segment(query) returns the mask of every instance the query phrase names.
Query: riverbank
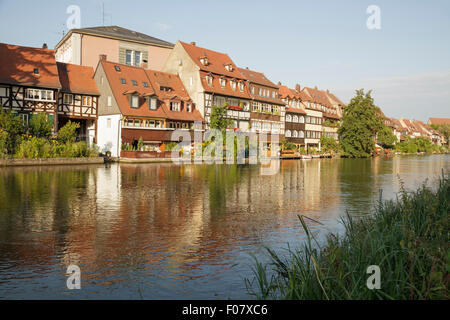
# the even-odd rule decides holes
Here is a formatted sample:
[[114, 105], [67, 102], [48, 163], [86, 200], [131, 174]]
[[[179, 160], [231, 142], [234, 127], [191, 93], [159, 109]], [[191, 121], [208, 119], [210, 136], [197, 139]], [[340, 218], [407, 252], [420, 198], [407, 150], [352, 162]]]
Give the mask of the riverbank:
[[[308, 240], [302, 249], [290, 250], [287, 257], [283, 257], [268, 248], [270, 263], [266, 264], [256, 261], [254, 269], [255, 278], [251, 281], [246, 279], [247, 291], [259, 299], [431, 299], [448, 299], [448, 288], [450, 265], [450, 241], [449, 237], [450, 223], [448, 212], [450, 212], [450, 177], [442, 175], [435, 191], [424, 185], [415, 192], [401, 191], [397, 199], [379, 203], [373, 214], [359, 218], [348, 217], [344, 220], [345, 232], [342, 236], [329, 235], [325, 245], [319, 246], [306, 224], [307, 218], [301, 215], [300, 221]], [[366, 285], [371, 274], [367, 274], [367, 268], [374, 265], [380, 267], [380, 289], [369, 289]]]
[[16, 159], [18, 158], [6, 159], [0, 159], [0, 167], [15, 166], [36, 166], [59, 165], [69, 165], [92, 164], [101, 164], [105, 162], [104, 157], [80, 157], [78, 158], [46, 158], [30, 159], [24, 158]]

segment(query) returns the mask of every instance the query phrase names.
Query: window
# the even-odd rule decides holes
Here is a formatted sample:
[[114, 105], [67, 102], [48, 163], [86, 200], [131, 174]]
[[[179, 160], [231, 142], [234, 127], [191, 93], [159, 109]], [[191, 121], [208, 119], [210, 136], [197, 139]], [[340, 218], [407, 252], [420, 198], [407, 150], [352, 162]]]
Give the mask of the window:
[[226, 85], [226, 79], [222, 78], [221, 80], [220, 78], [220, 84], [223, 89]]
[[141, 64], [141, 52], [139, 51], [135, 51], [134, 54], [134, 66], [140, 66]]
[[170, 105], [170, 110], [173, 111], [180, 111], [180, 102], [171, 102]]
[[295, 129], [293, 132], [293, 137], [296, 138], [298, 137], [298, 133]]
[[132, 80], [133, 87], [134, 86], [138, 86], [137, 82], [134, 80]]
[[120, 80], [122, 84], [126, 84], [126, 80], [124, 78], [120, 78]]
[[191, 82], [189, 82], [191, 87], [193, 86], [193, 77], [190, 77], [189, 81]]
[[226, 70], [231, 72], [233, 69], [232, 65], [230, 64], [228, 64], [225, 66]]
[[209, 86], [212, 86], [213, 79], [214, 78], [210, 75], [207, 76], [207, 81]]
[[111, 128], [111, 118], [107, 118], [107, 128]]
[[130, 50], [126, 50], [126, 57], [125, 62], [127, 65], [131, 65], [132, 63], [132, 51]]
[[29, 122], [29, 115], [27, 114], [20, 114], [20, 118], [22, 119], [22, 122], [24, 126], [27, 126]]
[[275, 99], [276, 97], [276, 92], [274, 91], [272, 91], [272, 98]]
[[286, 130], [285, 135], [287, 137], [291, 137], [291, 131], [290, 130]]
[[148, 83], [144, 81], [143, 84], [144, 87], [147, 88], [148, 88]]
[[34, 74], [35, 74], [39, 75], [39, 71], [38, 68], [34, 68], [34, 71], [33, 69]]
[[75, 95], [75, 104], [76, 106], [80, 106], [81, 104], [81, 96], [79, 95]]
[[292, 118], [290, 114], [289, 114], [287, 115], [286, 116], [286, 122], [291, 122], [292, 120]]
[[53, 91], [51, 90], [28, 89], [27, 89], [26, 92], [25, 98], [27, 99], [40, 100], [49, 101], [53, 101]]
[[117, 72], [120, 72], [121, 70], [119, 66], [115, 65], [115, 67], [114, 67]]
[[108, 96], [107, 99], [107, 106], [110, 107], [112, 106], [112, 100], [111, 96]]
[[69, 105], [73, 104], [73, 95], [71, 94], [64, 94], [63, 101], [64, 104], [71, 104]]
[[207, 64], [208, 66], [208, 62], [207, 57], [204, 57], [200, 58], [201, 63], [206, 66]]
[[189, 102], [186, 106], [186, 110], [187, 112], [191, 112], [192, 110], [192, 106]]
[[239, 88], [242, 93], [244, 90], [244, 83], [242, 82], [239, 83]]
[[156, 97], [152, 97], [148, 99], [149, 103], [149, 106], [150, 110], [156, 110], [157, 108], [157, 99]]
[[304, 131], [299, 131], [299, 136], [300, 138], [304, 138]]
[[298, 122], [303, 123], [305, 122], [304, 116], [300, 116], [299, 120], [301, 120]]
[[251, 86], [251, 92], [253, 96], [255, 93], [255, 87], [253, 86]]
[[131, 107], [134, 108], [139, 108], [139, 96], [135, 95], [132, 95], [131, 98]]
[[237, 90], [236, 89], [236, 81], [231, 81], [231, 86], [233, 91]]
[[293, 122], [297, 123], [298, 121], [298, 116], [294, 115], [293, 118], [292, 122]]
[[82, 101], [82, 105], [85, 106], [92, 106], [92, 97], [88, 96], [83, 96]]

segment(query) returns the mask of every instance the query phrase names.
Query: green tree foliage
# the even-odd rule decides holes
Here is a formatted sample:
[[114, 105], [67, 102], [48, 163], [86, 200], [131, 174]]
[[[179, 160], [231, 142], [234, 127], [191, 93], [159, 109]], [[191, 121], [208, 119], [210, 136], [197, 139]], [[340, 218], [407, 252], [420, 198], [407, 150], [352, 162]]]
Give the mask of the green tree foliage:
[[443, 135], [446, 141], [447, 146], [449, 146], [450, 144], [449, 140], [450, 138], [450, 124], [444, 124], [440, 125], [431, 125], [432, 128], [436, 130]]
[[210, 125], [211, 129], [217, 129], [223, 131], [227, 128], [232, 126], [233, 122], [230, 118], [226, 118], [227, 112], [228, 107], [227, 109], [228, 104], [226, 103], [225, 103], [221, 106], [214, 106], [212, 107], [212, 111], [210, 119]]
[[19, 116], [15, 114], [10, 110], [4, 110], [0, 105], [0, 128], [2, 132], [2, 144], [1, 148], [0, 153], [14, 153], [17, 145], [20, 144], [21, 136], [24, 132], [24, 127], [22, 121]]
[[339, 152], [340, 147], [338, 142], [332, 137], [328, 137], [323, 134], [322, 135], [320, 139], [321, 147], [322, 151], [327, 152], [325, 153], [334, 152], [336, 153]]
[[337, 130], [341, 138], [341, 146], [343, 150], [343, 155], [349, 157], [363, 158], [364, 157], [370, 157], [375, 150], [374, 137], [377, 132], [381, 129], [383, 125], [379, 110], [374, 104], [373, 98], [371, 96], [371, 90], [364, 94], [364, 89], [356, 90], [356, 95], [350, 102], [346, 109], [345, 107], [341, 127]]
[[422, 137], [412, 138], [409, 137], [405, 140], [396, 144], [396, 150], [403, 153], [410, 153], [423, 152], [428, 153], [439, 152], [443, 152], [443, 148], [433, 144], [431, 141], [426, 138]]
[[397, 142], [397, 137], [393, 134], [392, 129], [388, 127], [383, 125], [383, 128], [378, 132], [377, 139], [378, 144], [384, 148], [386, 148], [390, 149], [394, 147]]
[[53, 125], [48, 118], [47, 114], [43, 113], [38, 113], [40, 114], [34, 115], [30, 118], [29, 125], [29, 133], [34, 136], [41, 138], [50, 138], [52, 131]]
[[282, 150], [296, 150], [297, 148], [295, 144], [291, 142], [289, 142], [285, 139], [281, 141], [281, 146]]
[[71, 122], [70, 119], [63, 127], [59, 129], [58, 134], [58, 140], [62, 143], [68, 143], [75, 142], [75, 140], [77, 133], [77, 129], [80, 128], [80, 124], [75, 122]]

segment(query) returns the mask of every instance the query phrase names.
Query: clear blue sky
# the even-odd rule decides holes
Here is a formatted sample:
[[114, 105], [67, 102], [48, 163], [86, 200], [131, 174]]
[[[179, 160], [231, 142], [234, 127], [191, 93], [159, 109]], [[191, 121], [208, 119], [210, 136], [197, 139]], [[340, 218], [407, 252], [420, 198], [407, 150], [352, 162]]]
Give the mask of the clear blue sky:
[[[67, 32], [66, 21], [69, 15], [65, 13], [68, 6], [74, 4], [81, 7], [81, 27], [97, 26], [102, 25], [102, 2], [105, 8], [105, 25], [118, 25], [169, 41], [196, 41], [199, 46], [228, 53], [237, 65], [263, 72], [275, 83], [279, 81], [290, 86], [298, 83], [302, 86], [317, 86], [321, 89], [330, 89], [347, 103], [357, 88], [373, 89], [374, 100], [388, 116], [427, 120], [429, 116], [450, 117], [450, 0], [420, 1], [342, 0], [294, 1], [208, 0], [126, 1], [100, 0], [88, 1], [42, 0], [36, 1], [0, 0], [0, 42], [31, 46], [41, 46], [45, 41], [52, 49], [60, 39], [63, 31]], [[370, 30], [366, 27], [367, 7], [374, 4], [379, 6], [381, 11], [381, 30]]]

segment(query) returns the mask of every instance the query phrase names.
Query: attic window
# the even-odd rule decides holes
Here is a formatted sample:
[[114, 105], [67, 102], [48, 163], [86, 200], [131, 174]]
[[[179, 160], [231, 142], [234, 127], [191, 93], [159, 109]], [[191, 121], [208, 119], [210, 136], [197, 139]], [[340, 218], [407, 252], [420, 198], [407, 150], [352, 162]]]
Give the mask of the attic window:
[[139, 108], [139, 96], [137, 95], [132, 95], [131, 98], [131, 107], [134, 108]]
[[172, 88], [163, 86], [160, 86], [160, 90], [165, 92], [169, 92], [172, 91]]
[[114, 67], [117, 72], [120, 72], [121, 70], [119, 66], [115, 65]]
[[120, 78], [120, 80], [122, 84], [126, 84], [126, 80], [124, 78]]
[[148, 88], [148, 83], [144, 81], [143, 84], [144, 87], [147, 88]]
[[212, 86], [213, 78], [211, 75], [209, 75], [205, 78], [207, 78], [208, 85], [211, 86]]
[[208, 65], [208, 60], [206, 56], [201, 58], [200, 57], [200, 61], [203, 65], [207, 66], [205, 65]]
[[39, 75], [39, 71], [38, 68], [34, 68], [34, 71], [33, 69], [34, 74], [35, 74]]
[[242, 93], [244, 90], [244, 83], [242, 82], [239, 83], [239, 88]]
[[232, 70], [233, 72], [233, 68], [231, 64], [226, 64], [228, 65], [225, 65], [226, 70], [231, 72]]
[[233, 81], [230, 81], [232, 89], [234, 92], [236, 89], [236, 81], [232, 80]]
[[138, 86], [137, 82], [134, 80], [132, 80], [132, 83], [134, 86]]
[[223, 89], [226, 85], [226, 79], [225, 78], [221, 78], [220, 80], [220, 84]]

